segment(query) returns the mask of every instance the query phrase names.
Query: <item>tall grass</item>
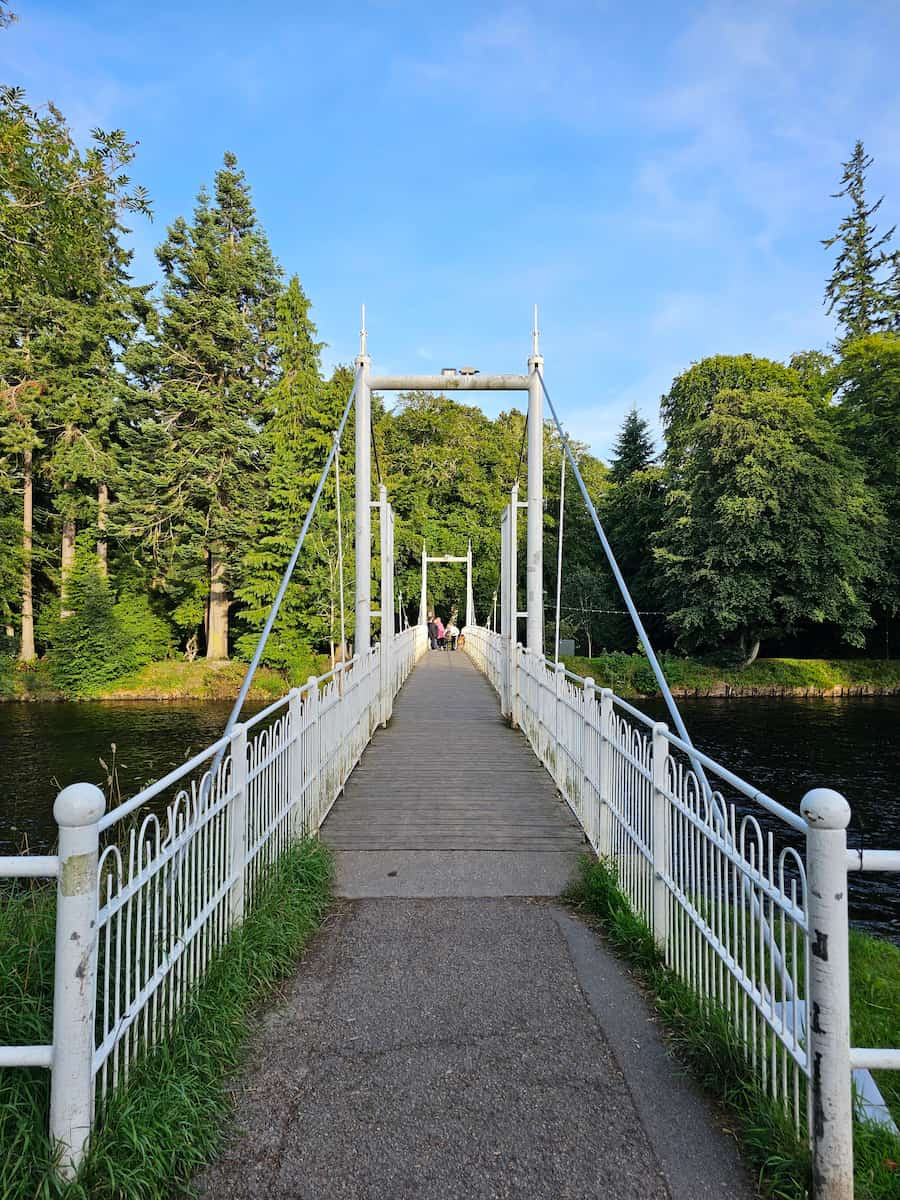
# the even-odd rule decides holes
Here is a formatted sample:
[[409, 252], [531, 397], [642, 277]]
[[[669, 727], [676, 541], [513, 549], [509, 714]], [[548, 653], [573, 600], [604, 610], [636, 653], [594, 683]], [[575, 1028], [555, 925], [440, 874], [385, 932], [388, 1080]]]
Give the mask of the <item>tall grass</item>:
[[[109, 1098], [77, 1182], [63, 1189], [52, 1175], [47, 1129], [49, 1073], [19, 1070], [4, 1072], [0, 1092], [0, 1200], [36, 1200], [65, 1195], [67, 1200], [150, 1200], [178, 1193], [216, 1150], [229, 1104], [226, 1082], [239, 1065], [255, 1008], [295, 966], [306, 942], [320, 922], [329, 902], [332, 867], [330, 854], [319, 841], [309, 840], [297, 844], [274, 866], [250, 915], [213, 963], [202, 984], [189, 996], [171, 1036], [133, 1069], [127, 1087]], [[9, 1044], [50, 1041], [54, 921], [53, 893], [42, 887], [5, 894], [0, 910], [0, 1041]]]
[[[696, 994], [665, 966], [649, 929], [631, 908], [611, 864], [586, 858], [566, 898], [570, 903], [598, 921], [613, 947], [635, 966], [653, 998], [670, 1043], [704, 1089], [720, 1100], [738, 1129], [746, 1159], [753, 1165], [765, 1194], [779, 1200], [808, 1200], [811, 1195], [811, 1162], [806, 1142], [798, 1137], [788, 1116], [759, 1086], [734, 1025], [727, 1012]], [[859, 1045], [900, 1046], [900, 949], [856, 932], [851, 937], [851, 1006], [853, 1043]], [[900, 1193], [900, 1140], [882, 1128], [857, 1123], [854, 1130], [856, 1200], [896, 1200]], [[882, 1072], [877, 1080], [896, 1117], [900, 1114], [897, 1074]]]

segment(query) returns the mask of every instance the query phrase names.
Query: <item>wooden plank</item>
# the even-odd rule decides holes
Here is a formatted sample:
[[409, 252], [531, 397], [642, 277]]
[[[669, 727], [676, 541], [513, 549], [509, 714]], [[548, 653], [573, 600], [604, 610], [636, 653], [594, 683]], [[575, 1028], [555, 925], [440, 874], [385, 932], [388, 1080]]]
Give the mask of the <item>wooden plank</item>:
[[511, 730], [500, 717], [495, 694], [464, 653], [429, 652], [419, 663], [395, 701], [393, 718], [388, 728], [377, 732], [322, 829], [323, 839], [336, 850], [407, 851], [454, 850], [580, 852], [585, 846], [582, 832], [569, 808], [561, 802], [551, 779], [520, 732]]

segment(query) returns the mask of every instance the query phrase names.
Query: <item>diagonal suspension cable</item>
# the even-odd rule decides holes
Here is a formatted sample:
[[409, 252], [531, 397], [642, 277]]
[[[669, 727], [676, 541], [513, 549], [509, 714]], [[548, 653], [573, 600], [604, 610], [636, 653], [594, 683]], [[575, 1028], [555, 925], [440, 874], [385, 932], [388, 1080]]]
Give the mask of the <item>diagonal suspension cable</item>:
[[334, 437], [335, 453], [334, 457], [335, 477], [336, 510], [338, 537], [338, 561], [340, 600], [341, 661], [343, 662], [346, 647], [344, 569], [342, 525], [340, 489], [339, 434], [335, 430]]
[[564, 447], [561, 454], [559, 516], [557, 577], [554, 662], [559, 663], [562, 570], [563, 552], [565, 477], [566, 458]]
[[263, 628], [237, 697], [228, 718], [224, 732], [225, 736], [229, 735], [236, 725], [244, 703], [285, 595], [338, 448], [355, 398], [360, 376], [358, 370], [353, 387], [346, 404], [328, 457], [321, 474], [307, 514]]
[[[696, 755], [694, 746], [618, 564], [582, 477], [539, 368], [536, 372], [566, 454], [630, 617], [649, 661], [679, 736], [688, 748], [687, 756], [709, 807], [709, 811], [720, 835], [731, 841], [726, 819], [715, 800], [707, 775]], [[774, 965], [778, 971], [786, 1000], [793, 1002], [795, 997], [793, 983], [782, 954], [768, 926], [763, 924], [763, 939], [772, 956]], [[762, 910], [759, 899], [746, 876], [742, 874], [742, 893], [749, 897], [754, 914], [758, 917]]]
[[[541, 370], [537, 367], [536, 372], [573, 473], [587, 507], [616, 583], [654, 674], [670, 715], [680, 738], [693, 750], [693, 744], [633, 599], [628, 588], [589, 494], [543, 378]], [[688, 757], [708, 800], [712, 795], [712, 790], [701, 763], [693, 756]]]

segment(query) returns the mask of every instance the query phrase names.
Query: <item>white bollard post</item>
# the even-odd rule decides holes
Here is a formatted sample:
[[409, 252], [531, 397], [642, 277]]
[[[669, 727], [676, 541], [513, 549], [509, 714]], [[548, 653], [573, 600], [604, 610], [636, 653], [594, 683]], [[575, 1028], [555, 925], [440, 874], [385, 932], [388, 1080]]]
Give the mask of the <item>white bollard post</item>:
[[304, 831], [301, 802], [303, 783], [302, 736], [302, 695], [299, 688], [292, 688], [289, 693], [288, 702], [289, 721], [291, 733], [290, 766], [290, 793], [291, 813], [290, 824], [292, 840], [301, 837]]
[[596, 852], [598, 848], [599, 824], [599, 812], [594, 800], [594, 775], [595, 751], [597, 747], [597, 735], [594, 725], [596, 709], [595, 680], [591, 677], [585, 677], [583, 686], [582, 707], [583, 737], [582, 742], [582, 792], [580, 810], [585, 821], [589, 840]]
[[669, 821], [668, 811], [669, 803], [667, 794], [669, 745], [667, 737], [668, 726], [662, 722], [654, 724], [652, 732], [652, 760], [653, 796], [651, 845], [653, 858], [653, 931], [657, 947], [664, 956], [667, 952], [669, 936], [668, 919], [669, 910], [667, 881], [671, 876]]
[[610, 802], [612, 793], [612, 746], [611, 739], [613, 720], [613, 691], [609, 688], [602, 688], [601, 694], [599, 774], [598, 787], [599, 797], [598, 801], [599, 815], [598, 856], [602, 858], [609, 858], [612, 854], [612, 850]]
[[849, 963], [846, 852], [846, 829], [852, 812], [845, 798], [834, 790], [819, 788], [806, 793], [801, 803], [801, 814], [808, 823], [806, 864], [808, 896], [809, 959], [808, 1000], [808, 1049], [810, 1068], [810, 1104], [809, 1119], [813, 1166], [813, 1187], [816, 1200], [853, 1200], [853, 1146], [849, 1014]]
[[246, 830], [247, 808], [247, 733], [245, 724], [238, 724], [233, 728], [230, 745], [232, 795], [229, 805], [229, 874], [232, 881], [229, 900], [229, 921], [231, 928], [241, 924], [244, 918], [245, 900], [245, 875], [247, 840]]
[[106, 808], [102, 791], [93, 784], [77, 783], [64, 788], [56, 798], [53, 811], [59, 830], [59, 867], [56, 921], [52, 1068], [49, 1130], [51, 1139], [59, 1151], [58, 1173], [66, 1181], [74, 1178], [89, 1145], [94, 1105], [93, 1063], [98, 936], [97, 923], [99, 894], [98, 883], [99, 833], [98, 823]]

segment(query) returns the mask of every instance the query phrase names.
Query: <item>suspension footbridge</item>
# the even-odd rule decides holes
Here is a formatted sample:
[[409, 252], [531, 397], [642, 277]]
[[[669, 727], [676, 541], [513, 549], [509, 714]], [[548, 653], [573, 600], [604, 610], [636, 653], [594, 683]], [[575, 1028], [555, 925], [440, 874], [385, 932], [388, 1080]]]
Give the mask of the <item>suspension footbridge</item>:
[[[703, 1003], [729, 1020], [757, 1087], [809, 1141], [818, 1200], [850, 1200], [853, 1194], [853, 1114], [890, 1124], [870, 1070], [900, 1069], [900, 1048], [850, 1045], [847, 872], [900, 871], [900, 850], [847, 851], [848, 802], [828, 788], [813, 789], [788, 809], [693, 745], [620, 571], [546, 388], [536, 318], [525, 374], [372, 375], [364, 322], [356, 378], [306, 518], [223, 736], [177, 769], [107, 813], [102, 792], [88, 784], [70, 785], [57, 797], [58, 854], [0, 859], [0, 876], [58, 880], [53, 1036], [47, 1045], [0, 1047], [0, 1066], [51, 1071], [50, 1129], [63, 1179], [75, 1177], [109, 1097], [128, 1087], [132, 1066], [168, 1038], [185, 1000], [253, 906], [270, 868], [297, 837], [321, 835], [335, 850], [342, 909], [292, 983], [287, 1003], [266, 1022], [254, 1060], [269, 1067], [243, 1090], [238, 1114], [249, 1133], [235, 1134], [205, 1180], [211, 1195], [347, 1196], [740, 1196], [751, 1192], [713, 1117], [676, 1078], [635, 995], [592, 934], [554, 905], [585, 850], [611, 865], [632, 912], [651, 932], [662, 961]], [[515, 390], [528, 396], [526, 496], [513, 486], [501, 523], [499, 630], [477, 623], [471, 557], [423, 554], [419, 624], [405, 629], [394, 599], [394, 513], [384, 484], [373, 499], [370, 433], [372, 391]], [[655, 722], [634, 705], [544, 656], [543, 443], [545, 401], [562, 439], [566, 458], [668, 707], [671, 723]], [[354, 657], [246, 719], [242, 707], [353, 411], [355, 420]], [[428, 563], [466, 561], [464, 647], [454, 652], [428, 651]], [[373, 511], [378, 525], [378, 609], [372, 606]], [[521, 573], [519, 527], [525, 520], [525, 556]]]

